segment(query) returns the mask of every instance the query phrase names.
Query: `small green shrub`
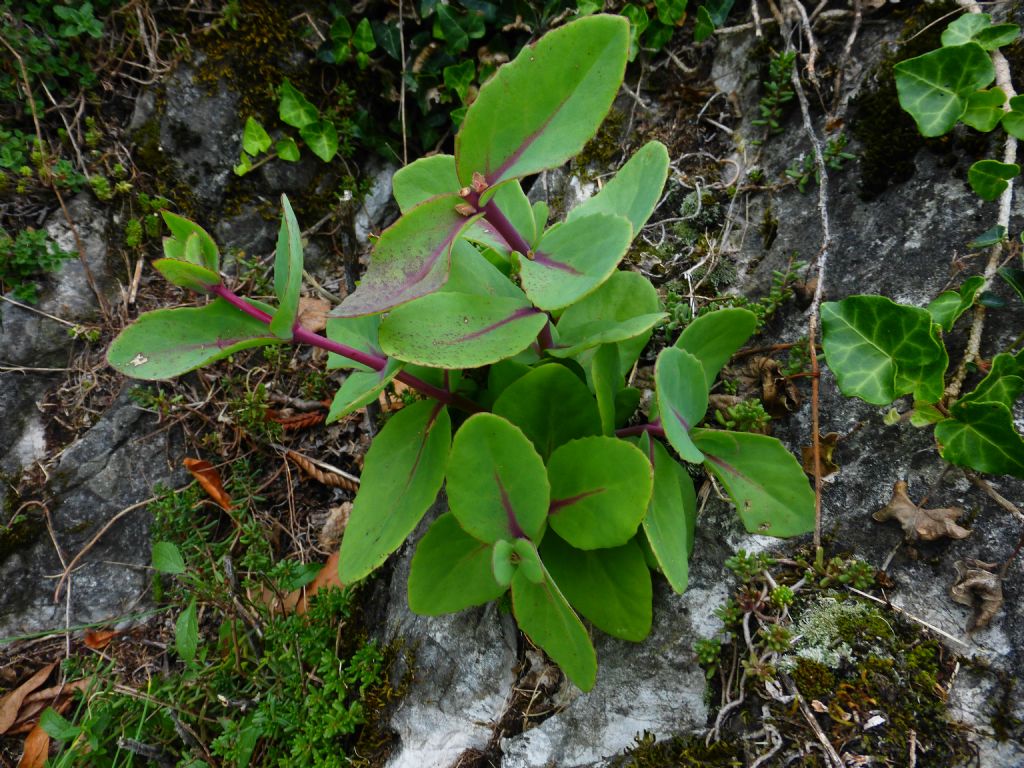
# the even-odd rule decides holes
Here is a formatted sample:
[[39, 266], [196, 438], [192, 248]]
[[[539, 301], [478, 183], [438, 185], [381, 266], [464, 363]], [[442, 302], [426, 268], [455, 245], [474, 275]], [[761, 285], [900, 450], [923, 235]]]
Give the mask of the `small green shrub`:
[[65, 260], [74, 257], [74, 253], [64, 251], [42, 230], [27, 228], [18, 233], [13, 238], [0, 230], [0, 288], [14, 292], [15, 297], [25, 302], [34, 303], [38, 300], [38, 285], [33, 281], [43, 274], [56, 271]]

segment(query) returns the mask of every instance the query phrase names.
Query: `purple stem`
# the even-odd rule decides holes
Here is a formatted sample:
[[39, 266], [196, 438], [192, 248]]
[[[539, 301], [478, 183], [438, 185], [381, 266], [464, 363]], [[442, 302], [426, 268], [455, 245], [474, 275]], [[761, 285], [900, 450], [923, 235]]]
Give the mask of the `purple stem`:
[[531, 253], [530, 246], [491, 198], [485, 205], [480, 206], [480, 193], [471, 189], [465, 197], [466, 202], [478, 210], [483, 212], [485, 218], [505, 240], [511, 248], [525, 256]]
[[656, 437], [665, 437], [665, 431], [659, 419], [650, 423], [626, 427], [615, 431], [616, 437], [625, 437], [641, 435], [646, 432]]
[[542, 352], [554, 346], [554, 343], [552, 333], [552, 326], [550, 320], [544, 325], [538, 337], [539, 352]]
[[[296, 323], [293, 329], [293, 341], [321, 348], [340, 355], [378, 371], [384, 369], [387, 363], [387, 357], [364, 352], [334, 341], [305, 329]], [[483, 412], [481, 407], [464, 397], [435, 386], [403, 371], [396, 376], [397, 380], [440, 402], [458, 407], [470, 413]], [[224, 286], [218, 285], [211, 288], [211, 293], [223, 299], [239, 310], [267, 324], [271, 322], [271, 316], [251, 304]]]

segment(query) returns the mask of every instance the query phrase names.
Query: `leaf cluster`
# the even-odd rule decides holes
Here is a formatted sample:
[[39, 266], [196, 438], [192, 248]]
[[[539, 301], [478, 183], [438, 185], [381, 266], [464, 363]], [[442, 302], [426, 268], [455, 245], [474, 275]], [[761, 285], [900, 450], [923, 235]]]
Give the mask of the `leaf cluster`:
[[797, 462], [778, 441], [764, 435], [702, 428], [711, 389], [722, 367], [753, 333], [758, 319], [748, 310], [733, 307], [699, 317], [658, 355], [655, 367], [656, 398], [647, 424], [631, 426], [641, 395], [626, 379], [664, 314], [648, 279], [616, 268], [659, 201], [668, 171], [668, 151], [656, 141], [645, 145], [591, 198], [551, 225], [546, 205], [528, 200], [520, 180], [570, 160], [596, 132], [622, 82], [629, 46], [629, 26], [622, 17], [594, 14], [550, 32], [483, 85], [461, 124], [453, 155], [432, 155], [396, 172], [392, 188], [403, 215], [378, 238], [362, 281], [330, 314], [326, 338], [310, 333], [296, 321], [303, 265], [299, 225], [286, 197], [274, 268], [275, 307], [237, 297], [219, 279], [217, 246], [203, 229], [166, 211], [165, 257], [154, 264], [171, 282], [217, 298], [206, 306], [147, 312], [114, 341], [107, 357], [114, 367], [139, 379], [176, 376], [244, 348], [289, 342], [315, 344], [331, 352], [327, 368], [350, 371], [330, 406], [329, 422], [364, 406], [396, 379], [428, 396], [392, 414], [369, 449], [339, 556], [341, 582], [359, 582], [405, 542], [445, 486], [450, 509], [433, 522], [416, 548], [409, 579], [410, 607], [428, 615], [459, 610], [511, 594], [512, 610], [521, 628], [584, 690], [596, 683], [596, 656], [581, 616], [613, 636], [639, 642], [651, 631], [652, 570], [661, 571], [677, 592], [686, 589], [696, 507], [694, 486], [683, 462], [702, 465], [732, 497], [747, 530], [781, 537], [803, 533], [813, 526], [813, 494]]
[[[1008, 23], [993, 23], [989, 14], [966, 13], [949, 24], [941, 35], [941, 48], [897, 64], [894, 69], [900, 104], [914, 119], [921, 134], [926, 137], [942, 136], [960, 122], [986, 134], [999, 126], [1014, 137], [1024, 138], [1024, 98], [1015, 96], [1007, 101], [1007, 95], [999, 86], [989, 88], [997, 76], [989, 53], [1016, 40], [1020, 32], [1019, 25]], [[973, 164], [969, 170], [968, 179], [973, 190], [984, 200], [996, 200], [1007, 187], [1008, 182], [1020, 173], [1019, 165], [985, 158]]]
[[50, 239], [46, 231], [29, 227], [20, 231], [13, 238], [0, 229], [0, 290], [4, 291], [11, 290], [19, 300], [34, 303], [38, 298], [38, 287], [33, 280], [44, 274], [57, 270], [64, 261], [73, 257], [74, 253], [64, 251], [57, 243]]

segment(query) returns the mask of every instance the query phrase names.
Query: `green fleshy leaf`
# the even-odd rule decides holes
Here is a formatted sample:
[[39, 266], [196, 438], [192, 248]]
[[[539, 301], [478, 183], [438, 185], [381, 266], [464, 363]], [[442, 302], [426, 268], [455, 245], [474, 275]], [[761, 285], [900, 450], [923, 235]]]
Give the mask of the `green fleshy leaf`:
[[968, 243], [967, 247], [973, 249], [977, 249], [989, 247], [1003, 241], [1006, 237], [1006, 227], [999, 225], [995, 225]]
[[667, 149], [660, 142], [650, 141], [635, 153], [603, 187], [601, 191], [572, 210], [567, 216], [567, 220], [596, 213], [625, 215], [630, 221], [634, 238], [638, 234], [652, 213], [660, 198], [667, 177], [669, 160]]
[[389, 359], [385, 367], [379, 371], [370, 372], [358, 370], [349, 374], [333, 398], [326, 421], [328, 425], [376, 400], [380, 394], [402, 369], [402, 363], [396, 360]]
[[729, 360], [747, 341], [756, 329], [757, 321], [756, 316], [748, 310], [740, 308], [727, 308], [711, 312], [696, 318], [682, 331], [674, 346], [688, 352], [699, 360], [703, 367], [707, 389], [711, 388], [720, 370]]
[[435, 499], [443, 481], [451, 442], [451, 424], [447, 409], [431, 401], [420, 401], [402, 409], [392, 416], [374, 440], [365, 458], [359, 491], [356, 496], [339, 554], [339, 577], [346, 584], [360, 580], [382, 564], [390, 553], [399, 547], [414, 529]]
[[300, 130], [319, 120], [319, 111], [304, 95], [292, 86], [289, 80], [285, 79], [279, 90], [279, 117], [283, 122]]
[[[209, 293], [209, 289], [221, 283], [220, 275], [208, 269], [190, 262], [176, 259], [162, 258], [154, 261], [153, 266], [161, 273], [164, 278], [173, 284], [190, 290], [202, 293]], [[196, 239], [193, 234], [192, 239]]]
[[617, 420], [615, 396], [623, 387], [623, 380], [620, 371], [619, 351], [614, 344], [606, 344], [598, 348], [592, 358], [590, 374], [601, 422], [601, 433], [606, 436], [614, 436]]
[[477, 539], [488, 543], [525, 536], [538, 541], [544, 530], [549, 504], [549, 486], [543, 461], [525, 434], [517, 427], [503, 418], [494, 414], [480, 413], [470, 417], [456, 433], [449, 462], [446, 487], [450, 508], [464, 530]]
[[970, 403], [985, 403], [998, 402], [1012, 410], [1015, 403], [1024, 391], [1024, 353], [1020, 352], [1015, 355], [1000, 353], [993, 358], [990, 370], [981, 382], [970, 392], [962, 396], [951, 408], [953, 416], [958, 417], [964, 407]]
[[600, 434], [600, 418], [594, 398], [581, 380], [563, 365], [551, 364], [537, 367], [507, 386], [495, 402], [493, 411], [521, 429], [544, 460], [548, 460], [554, 450], [573, 439]]
[[597, 664], [596, 655], [586, 629], [552, 579], [548, 577], [540, 584], [535, 584], [518, 569], [512, 580], [512, 603], [514, 615], [521, 630], [556, 662], [570, 680], [583, 691], [590, 691], [596, 680]]
[[435, 521], [419, 543], [412, 559], [408, 583], [409, 608], [420, 615], [440, 615], [487, 603], [501, 596], [509, 586], [498, 584], [492, 572], [492, 558], [491, 547], [467, 534], [460, 526], [454, 515], [450, 512], [444, 514]]
[[963, 123], [982, 132], [990, 132], [998, 125], [1005, 114], [1001, 107], [1005, 101], [1005, 94], [1001, 88], [996, 87], [989, 90], [979, 90], [968, 97], [966, 112], [960, 118]]
[[524, 299], [445, 292], [438, 292], [393, 310], [384, 320], [380, 328], [380, 344], [385, 353], [398, 359], [426, 366], [446, 368], [472, 368], [490, 364], [518, 353], [534, 341], [547, 321], [546, 315], [534, 308]]
[[180, 658], [188, 664], [194, 660], [197, 652], [199, 639], [198, 630], [197, 599], [193, 597], [186, 608], [179, 616], [175, 625], [175, 648]]
[[250, 116], [245, 123], [243, 133], [243, 147], [244, 151], [251, 155], [257, 155], [268, 150], [271, 145], [272, 141], [270, 136], [259, 122]]
[[1004, 267], [1000, 267], [998, 271], [999, 276], [1009, 285], [1015, 290], [1022, 300], [1024, 300], [1024, 270], [1016, 268]]
[[824, 354], [843, 394], [859, 398], [875, 405], [886, 405], [904, 394], [913, 394], [915, 399], [927, 403], [937, 402], [942, 396], [944, 389], [943, 377], [948, 363], [948, 356], [927, 310], [895, 303], [886, 297], [869, 295], [849, 297], [840, 302], [826, 302], [821, 307]]
[[511, 541], [505, 540], [498, 540], [493, 546], [491, 561], [492, 574], [496, 582], [507, 589], [510, 585], [518, 564], [513, 559], [514, 548]]
[[283, 216], [277, 240], [274, 273], [274, 286], [279, 305], [270, 326], [271, 332], [285, 340], [291, 340], [293, 333], [293, 327], [296, 321], [303, 271], [303, 254], [300, 229], [290, 204], [286, 195], [281, 195]]
[[108, 361], [113, 368], [132, 378], [152, 380], [173, 378], [247, 348], [279, 343], [281, 339], [270, 333], [266, 324], [241, 312], [221, 298], [198, 309], [190, 307], [159, 310], [145, 313], [120, 333], [108, 350]]
[[547, 228], [547, 224], [550, 213], [549, 205], [542, 201], [538, 201], [533, 204], [532, 208], [535, 222], [535, 231], [540, 234]]
[[525, 302], [526, 298], [522, 291], [484, 256], [468, 240], [460, 239], [454, 243], [451, 253], [451, 267], [449, 279], [440, 290], [451, 293], [473, 294], [484, 296], [503, 297]]
[[640, 439], [639, 447], [647, 456], [653, 468], [653, 491], [646, 515], [643, 520], [643, 526], [648, 542], [660, 568], [675, 592], [682, 594], [688, 586], [688, 560], [693, 548], [697, 507], [693, 482], [685, 469], [672, 458], [662, 444], [645, 433]]
[[951, 463], [972, 468], [980, 472], [997, 475], [1010, 475], [1024, 479], [1024, 440], [1014, 427], [1012, 411], [1002, 402], [966, 402], [958, 408], [954, 419], [947, 419], [935, 425], [935, 438], [939, 445], [940, 456]]
[[575, 357], [586, 351], [602, 345], [610, 345], [635, 339], [649, 339], [653, 328], [668, 317], [666, 313], [655, 313], [630, 318], [622, 321], [608, 320], [598, 320], [586, 325], [575, 328], [573, 335], [568, 338], [560, 334], [558, 345], [548, 348], [545, 352], [554, 357]]
[[165, 255], [171, 258], [185, 259], [185, 245], [192, 234], [198, 235], [201, 257], [192, 262], [214, 272], [219, 272], [219, 255], [217, 246], [211, 237], [203, 228], [192, 222], [168, 211], [161, 211], [161, 215], [172, 235], [174, 240], [179, 241], [180, 246], [170, 246], [172, 250], [168, 250], [168, 239], [164, 240]]
[[[354, 318], [328, 318], [326, 325], [326, 335], [332, 341], [355, 349], [369, 355], [383, 356], [378, 339], [379, 328], [381, 321], [380, 314]], [[366, 372], [375, 372], [374, 369], [338, 354], [329, 352], [326, 367], [328, 371], [340, 368], [350, 368]]]
[[542, 584], [545, 579], [545, 571], [538, 551], [533, 542], [527, 539], [517, 538], [513, 544], [513, 550], [518, 559], [518, 572], [522, 572], [528, 580], [536, 584]]
[[1000, 24], [992, 24], [990, 14], [967, 12], [948, 25], [941, 35], [942, 46], [956, 46], [971, 42], [977, 43], [984, 49], [988, 51], [995, 50], [1002, 46], [1012, 43], [1018, 36], [1020, 29], [1018, 25], [1006, 23]]
[[520, 259], [521, 286], [536, 306], [546, 311], [561, 309], [578, 301], [599, 287], [615, 270], [627, 250], [631, 236], [631, 226], [625, 217], [605, 214], [594, 214], [574, 219], [548, 230], [542, 237], [532, 258]]
[[441, 195], [457, 195], [461, 187], [455, 169], [455, 158], [451, 155], [439, 154], [420, 158], [398, 170], [392, 178], [393, 194], [402, 213], [406, 213], [416, 206], [434, 197]]
[[779, 537], [795, 536], [813, 530], [815, 518], [815, 497], [801, 466], [777, 439], [760, 434], [702, 429], [695, 429], [692, 434], [695, 444], [706, 455], [704, 467], [719, 480], [735, 504], [738, 513], [748, 532]]
[[330, 313], [335, 317], [354, 317], [382, 312], [434, 292], [444, 284], [448, 277], [452, 244], [469, 221], [454, 209], [461, 199], [456, 195], [435, 197], [415, 207], [382, 233], [374, 248], [369, 266], [356, 290]]
[[634, 539], [617, 548], [585, 551], [574, 548], [555, 534], [549, 534], [544, 540], [541, 549], [541, 557], [548, 571], [572, 607], [581, 615], [609, 635], [634, 642], [642, 641], [650, 633], [652, 618], [652, 589], [651, 576], [640, 547]]
[[996, 200], [1008, 187], [1008, 182], [1020, 174], [1020, 166], [989, 159], [985, 159], [974, 163], [968, 170], [968, 179], [971, 187], [978, 196], [985, 200], [990, 201]]
[[186, 570], [186, 565], [178, 547], [173, 543], [165, 541], [153, 542], [151, 560], [153, 569], [160, 573], [169, 574], [183, 574]]
[[[658, 315], [661, 306], [656, 290], [647, 278], [635, 272], [618, 270], [614, 272], [597, 290], [565, 309], [558, 321], [559, 345], [573, 346], [591, 337], [591, 332], [599, 327], [594, 324], [606, 324], [608, 329], [625, 324], [636, 317]], [[645, 331], [638, 335], [616, 344], [620, 361], [620, 372], [626, 376], [650, 339], [650, 331]], [[586, 368], [593, 352], [585, 351], [577, 356], [581, 364]]]
[[548, 473], [551, 486], [551, 510], [548, 523], [562, 538], [579, 549], [598, 549], [621, 546], [632, 538], [645, 514], [652, 491], [653, 471], [646, 457], [634, 446], [622, 440], [606, 437], [586, 437], [566, 443], [553, 452], [548, 462]]
[[275, 151], [279, 159], [288, 162], [298, 162], [300, 159], [300, 152], [298, 146], [293, 138], [289, 137], [285, 137], [275, 142]]
[[312, 152], [325, 162], [330, 162], [337, 153], [339, 145], [337, 130], [333, 122], [329, 119], [316, 121], [300, 128], [300, 135]]
[[945, 332], [949, 332], [958, 318], [973, 305], [976, 294], [984, 283], [984, 278], [980, 276], [973, 276], [965, 280], [959, 291], [944, 291], [925, 307], [934, 322], [940, 326]]
[[709, 393], [702, 364], [695, 356], [677, 347], [667, 347], [659, 354], [655, 368], [655, 377], [658, 407], [666, 436], [679, 455], [685, 460], [694, 463], [701, 463], [705, 458], [691, 438], [690, 432], [703, 418], [707, 410]]
[[[468, 111], [456, 138], [455, 153], [460, 183], [470, 185], [474, 171], [483, 174], [491, 186], [508, 178], [518, 178], [559, 166], [580, 152], [593, 135], [610, 108], [624, 76], [629, 40], [628, 22], [620, 16], [600, 15], [579, 19], [549, 32], [533, 45], [523, 48], [512, 62], [504, 66], [480, 88], [478, 96]], [[507, 119], [512, 112], [516, 119]]]
[[967, 109], [970, 96], [977, 91], [987, 87], [995, 78], [995, 72], [989, 54], [974, 41], [961, 45], [944, 47], [914, 58], [897, 63], [894, 68], [900, 104], [914, 119], [921, 134], [926, 137], [940, 136], [951, 130]]

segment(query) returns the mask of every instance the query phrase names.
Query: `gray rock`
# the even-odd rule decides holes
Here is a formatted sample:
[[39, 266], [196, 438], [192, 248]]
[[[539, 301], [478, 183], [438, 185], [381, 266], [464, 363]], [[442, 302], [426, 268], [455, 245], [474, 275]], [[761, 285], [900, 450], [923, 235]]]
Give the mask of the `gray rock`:
[[166, 88], [166, 107], [160, 121], [160, 147], [177, 168], [181, 178], [191, 189], [200, 207], [215, 210], [220, 207], [241, 146], [242, 121], [239, 115], [238, 96], [219, 80], [212, 93], [195, 82], [195, 68], [191, 65], [181, 65], [169, 79]]
[[[405, 590], [414, 546], [406, 544], [391, 576], [384, 633], [387, 643], [400, 642], [402, 649], [411, 651], [415, 657], [414, 678], [408, 693], [392, 716], [391, 724], [399, 736], [400, 744], [388, 764], [388, 768], [445, 768], [455, 763], [465, 751], [486, 749], [505, 711], [506, 703], [515, 679], [513, 668], [517, 660], [517, 630], [511, 617], [500, 612], [495, 603], [485, 607], [437, 617], [420, 616], [410, 612]], [[401, 666], [392, 673], [394, 679], [401, 679], [406, 670]], [[428, 528], [424, 523], [413, 539], [417, 540]], [[427, 520], [437, 516], [428, 513]]]
[[367, 162], [366, 175], [372, 179], [371, 186], [354, 218], [355, 235], [359, 244], [364, 247], [369, 244], [369, 234], [377, 232], [388, 223], [389, 217], [397, 213], [397, 208], [393, 202], [391, 180], [398, 167], [391, 163], [373, 159]]
[[[0, 562], [0, 582], [5, 586], [0, 598], [0, 638], [63, 628], [66, 620], [72, 625], [109, 620], [137, 611], [143, 603], [149, 579], [147, 568], [150, 558], [147, 510], [140, 508], [129, 512], [109, 529], [81, 561], [67, 583], [67, 591], [57, 603], [54, 599], [55, 580], [43, 578], [42, 574], [59, 574], [64, 570], [53, 543], [45, 534]], [[151, 496], [154, 483], [181, 484], [183, 479], [178, 461], [171, 459], [181, 451], [164, 430], [154, 432], [155, 420], [123, 394], [95, 425], [63, 453], [47, 489], [53, 500], [48, 505], [54, 536], [66, 560], [73, 558], [117, 513]]]

